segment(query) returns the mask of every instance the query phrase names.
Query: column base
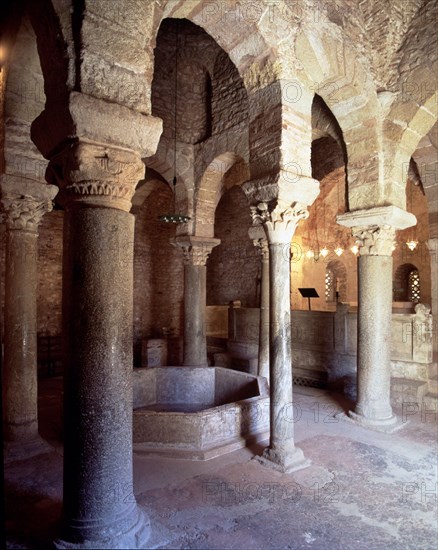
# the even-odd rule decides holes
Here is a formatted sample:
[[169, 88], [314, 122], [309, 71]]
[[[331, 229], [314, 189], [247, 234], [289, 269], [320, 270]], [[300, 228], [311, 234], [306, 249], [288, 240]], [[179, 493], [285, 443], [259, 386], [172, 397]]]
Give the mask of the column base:
[[311, 465], [311, 461], [305, 458], [302, 450], [296, 447], [286, 450], [268, 447], [264, 451], [262, 455], [254, 457], [254, 460], [266, 467], [273, 469], [282, 473], [291, 473], [308, 467]]
[[349, 411], [348, 413], [340, 413], [336, 415], [336, 418], [350, 422], [365, 428], [384, 433], [393, 433], [404, 427], [409, 422], [403, 422], [398, 419], [396, 415], [392, 415], [390, 418], [384, 419], [372, 419], [359, 414], [353, 411]]
[[90, 520], [77, 520], [73, 522], [65, 528], [64, 533], [65, 538], [60, 538], [54, 541], [54, 547], [58, 549], [130, 549], [134, 550], [139, 549], [146, 548], [151, 533], [150, 521], [146, 513], [136, 504], [135, 504], [128, 514], [128, 516], [122, 520], [112, 522], [108, 521]]
[[54, 448], [38, 435], [34, 438], [23, 441], [4, 441], [4, 462], [7, 464], [17, 461], [25, 460], [39, 455], [54, 452]]

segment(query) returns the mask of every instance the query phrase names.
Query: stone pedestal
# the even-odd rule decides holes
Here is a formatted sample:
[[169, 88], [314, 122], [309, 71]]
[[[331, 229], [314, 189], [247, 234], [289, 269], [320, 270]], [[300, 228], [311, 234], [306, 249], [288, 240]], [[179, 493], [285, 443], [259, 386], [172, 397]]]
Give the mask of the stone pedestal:
[[256, 207], [251, 208], [254, 223], [263, 223], [269, 244], [270, 289], [270, 313], [269, 317], [270, 337], [270, 445], [258, 459], [261, 463], [282, 472], [290, 472], [307, 467], [310, 463], [299, 448], [295, 447], [294, 438], [292, 357], [290, 307], [290, 272], [289, 249], [292, 238], [299, 220], [308, 217], [308, 211], [301, 204], [296, 204], [292, 207], [279, 203], [271, 213], [266, 203], [261, 203]]
[[50, 451], [50, 447], [42, 441], [38, 434], [37, 389], [37, 228], [44, 214], [52, 209], [52, 199], [56, 193], [56, 188], [40, 185], [34, 182], [36, 188], [41, 187], [40, 197], [23, 196], [6, 189], [2, 183], [2, 201], [7, 229], [6, 234], [5, 308], [4, 313], [5, 330], [4, 335], [4, 430], [6, 445], [6, 459], [26, 458], [37, 453]]
[[220, 243], [220, 239], [209, 239], [187, 236], [176, 237], [173, 243], [182, 250], [184, 257], [184, 354], [183, 365], [188, 366], [207, 366], [206, 318], [206, 263], [211, 250]]
[[393, 413], [390, 401], [391, 362], [392, 292], [392, 251], [395, 239], [395, 230], [404, 228], [414, 224], [416, 217], [392, 206], [350, 213], [338, 217], [338, 223], [352, 228], [353, 235], [356, 239], [359, 247], [358, 268], [358, 337], [357, 360], [357, 402], [354, 411], [349, 412], [350, 418], [363, 426], [387, 432], [391, 432], [401, 426]]
[[139, 155], [123, 150], [78, 142], [51, 160], [50, 166], [61, 187], [65, 206], [63, 291], [63, 328], [65, 352], [64, 377], [64, 484], [62, 527], [60, 537], [54, 544], [59, 548], [143, 548], [148, 539], [150, 530], [148, 517], [137, 505], [133, 492], [132, 453], [132, 385], [133, 263], [134, 217], [129, 213], [130, 201], [136, 184], [144, 175], [144, 166]]
[[269, 247], [265, 232], [261, 226], [254, 226], [249, 229], [249, 235], [252, 239], [255, 246], [260, 249], [262, 263], [261, 284], [260, 314], [259, 337], [258, 364], [258, 375], [269, 379], [269, 291], [270, 287], [269, 280]]

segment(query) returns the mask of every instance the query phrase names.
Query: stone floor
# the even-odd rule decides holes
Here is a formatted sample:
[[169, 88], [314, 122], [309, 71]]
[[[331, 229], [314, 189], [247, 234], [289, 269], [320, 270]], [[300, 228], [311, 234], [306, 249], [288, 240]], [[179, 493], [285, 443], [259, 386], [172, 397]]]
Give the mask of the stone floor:
[[[313, 465], [295, 474], [285, 475], [266, 469], [251, 459], [262, 447], [240, 450], [203, 463], [134, 455], [134, 491], [140, 504], [147, 510], [153, 526], [148, 548], [251, 549], [436, 549], [438, 521], [437, 490], [437, 414], [412, 407], [397, 411], [402, 419], [409, 412], [409, 421], [395, 434], [387, 435], [367, 430], [335, 418], [334, 414], [348, 407], [348, 403], [335, 393], [300, 387], [295, 390], [295, 429], [297, 442]], [[59, 378], [42, 381], [40, 404], [41, 432], [54, 448], [54, 452], [6, 466], [8, 548], [47, 548], [54, 535], [62, 497], [62, 456], [60, 408], [59, 398], [61, 385]]]

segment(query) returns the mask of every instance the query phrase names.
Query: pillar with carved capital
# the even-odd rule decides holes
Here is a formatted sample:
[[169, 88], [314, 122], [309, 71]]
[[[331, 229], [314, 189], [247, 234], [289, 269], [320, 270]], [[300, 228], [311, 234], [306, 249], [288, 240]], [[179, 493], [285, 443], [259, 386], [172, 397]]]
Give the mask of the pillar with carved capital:
[[64, 232], [63, 310], [65, 360], [64, 371], [64, 486], [62, 528], [60, 539], [55, 543], [58, 548], [140, 548], [147, 542], [150, 530], [148, 518], [137, 505], [133, 492], [132, 451], [132, 361], [134, 217], [129, 211], [136, 184], [144, 176], [144, 166], [137, 152], [77, 141], [50, 160], [49, 170], [60, 186], [66, 210]]
[[291, 472], [307, 467], [310, 463], [304, 456], [302, 450], [294, 445], [293, 406], [292, 390], [293, 392], [290, 302], [290, 262], [289, 258], [290, 244], [298, 222], [308, 216], [307, 208], [299, 203], [289, 206], [278, 201], [276, 206], [271, 212], [266, 203], [261, 203], [256, 207], [251, 207], [253, 221], [264, 225], [269, 244], [270, 290], [270, 445], [258, 459], [262, 463], [283, 472]]
[[338, 223], [350, 227], [359, 247], [358, 268], [358, 319], [357, 352], [357, 399], [355, 410], [349, 412], [349, 416], [361, 425], [383, 431], [390, 432], [399, 427], [396, 417], [393, 413], [390, 400], [391, 364], [392, 292], [392, 279], [393, 263], [392, 254], [395, 237], [395, 230], [405, 228], [415, 223], [415, 216], [393, 206], [376, 208], [371, 210], [352, 212], [338, 217]]
[[265, 232], [262, 226], [254, 226], [249, 229], [248, 233], [254, 244], [260, 251], [262, 262], [261, 285], [260, 312], [259, 340], [258, 359], [258, 375], [269, 379], [269, 287], [269, 247]]
[[219, 239], [209, 239], [201, 237], [187, 236], [180, 236], [175, 238], [175, 244], [182, 249], [184, 260], [184, 357], [183, 362], [185, 366], [207, 366], [206, 318], [206, 263], [209, 255], [214, 247], [221, 243]]
[[5, 324], [4, 343], [4, 384], [5, 438], [7, 442], [7, 454], [14, 458], [19, 458], [22, 454], [26, 456], [50, 450], [48, 446], [44, 445], [38, 433], [37, 394], [37, 248], [38, 226], [44, 214], [52, 210], [52, 201], [57, 191], [56, 187], [33, 183], [36, 190], [35, 196], [23, 195], [19, 192], [13, 192], [4, 180], [2, 186], [2, 204], [5, 216], [6, 228], [6, 244], [5, 301], [4, 320]]

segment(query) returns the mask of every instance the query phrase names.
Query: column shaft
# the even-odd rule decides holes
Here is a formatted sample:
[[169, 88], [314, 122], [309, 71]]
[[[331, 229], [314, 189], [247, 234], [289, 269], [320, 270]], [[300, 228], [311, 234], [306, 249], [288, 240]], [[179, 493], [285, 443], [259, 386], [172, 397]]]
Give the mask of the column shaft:
[[64, 228], [63, 292], [64, 383], [64, 494], [60, 538], [54, 542], [57, 548], [143, 548], [150, 533], [149, 519], [137, 505], [133, 490], [132, 454], [133, 282], [134, 217], [129, 211], [135, 186], [144, 173], [144, 166], [137, 152], [79, 141], [70, 144], [51, 161], [49, 172], [61, 186], [62, 199], [66, 208]]
[[2, 206], [6, 223], [4, 342], [4, 399], [6, 460], [11, 461], [50, 451], [51, 447], [38, 436], [37, 350], [37, 228], [44, 214], [52, 210], [52, 201], [57, 191], [54, 186], [43, 185], [35, 182], [31, 185], [23, 179], [18, 180], [4, 175], [1, 182], [2, 192]]
[[185, 264], [184, 269], [184, 315], [185, 319], [184, 324], [184, 365], [189, 366], [207, 366], [206, 323], [206, 265], [199, 265]]
[[382, 421], [392, 419], [393, 415], [390, 400], [390, 394], [392, 303], [392, 267], [393, 261], [391, 256], [373, 256], [367, 255], [358, 257], [358, 352], [357, 356], [358, 372], [358, 397], [355, 412], [371, 420]]
[[285, 245], [274, 243], [269, 245], [270, 269], [270, 374], [271, 401], [270, 422], [270, 447], [274, 450], [278, 449], [283, 453], [294, 448], [294, 439], [292, 397], [292, 390], [293, 386], [292, 375], [291, 331], [290, 310], [290, 265], [283, 253]]
[[270, 353], [269, 357], [270, 379], [270, 445], [257, 460], [263, 464], [283, 472], [292, 472], [306, 467], [311, 464], [304, 456], [302, 450], [294, 446], [293, 384], [292, 365], [290, 295], [290, 270], [289, 251], [290, 243], [298, 221], [308, 216], [308, 210], [302, 205], [296, 202], [293, 207], [280, 203], [271, 211], [266, 203], [261, 203], [256, 207], [251, 207], [253, 222], [263, 223], [269, 244], [269, 276], [270, 294], [269, 299]]
[[180, 248], [183, 254], [184, 262], [184, 355], [183, 362], [185, 366], [207, 366], [206, 317], [206, 262], [213, 248], [220, 243], [219, 239], [185, 235], [176, 237], [172, 244]]
[[[63, 296], [65, 346], [64, 411], [65, 423], [63, 529], [62, 538], [67, 541], [99, 541], [99, 548], [138, 548], [138, 537], [148, 538], [149, 526], [137, 506], [133, 492], [132, 477], [132, 326], [133, 304], [133, 245], [134, 217], [129, 213], [115, 209], [86, 207], [72, 209], [66, 213], [65, 224]], [[56, 545], [61, 548], [71, 546], [59, 540]]]
[[352, 233], [359, 247], [358, 270], [358, 327], [357, 378], [358, 396], [355, 410], [348, 413], [349, 417], [361, 425], [384, 432], [392, 432], [401, 427], [392, 411], [390, 400], [392, 308], [392, 255], [396, 230], [412, 226], [417, 222], [415, 216], [391, 205], [355, 211], [337, 216], [337, 222], [352, 229]]
[[270, 379], [269, 369], [269, 302], [270, 284], [269, 263], [269, 252], [265, 250], [262, 254], [261, 294], [260, 313], [259, 343], [258, 362], [258, 375]]
[[37, 245], [37, 232], [19, 229], [8, 229], [6, 235], [5, 309], [4, 360], [5, 416], [5, 436], [8, 441], [23, 442], [38, 438], [37, 401]]

